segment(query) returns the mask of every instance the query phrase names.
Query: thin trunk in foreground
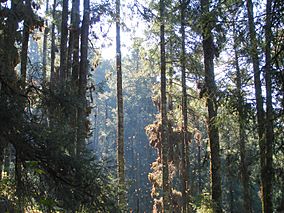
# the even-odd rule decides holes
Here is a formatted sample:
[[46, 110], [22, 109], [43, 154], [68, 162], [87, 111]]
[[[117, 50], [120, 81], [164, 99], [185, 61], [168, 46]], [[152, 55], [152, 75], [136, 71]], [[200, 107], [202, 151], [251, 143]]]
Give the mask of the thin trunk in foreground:
[[[123, 104], [122, 83], [122, 77], [121, 56], [121, 52], [120, 31], [120, 0], [116, 0], [116, 60], [117, 82], [117, 173], [119, 181], [119, 184], [123, 191], [125, 188], [125, 170], [124, 149], [124, 121]], [[122, 207], [125, 207], [126, 203], [124, 190], [123, 192], [119, 192], [118, 204]]]
[[266, 194], [264, 198], [266, 201], [265, 212], [269, 213], [273, 212], [273, 189], [272, 185], [273, 177], [273, 145], [274, 141], [273, 120], [273, 116], [272, 93], [272, 82], [271, 78], [272, 72], [271, 55], [271, 51], [272, 29], [271, 31], [272, 22], [271, 17], [272, 19], [271, 10], [272, 4], [272, 0], [267, 0], [266, 7], [266, 15], [265, 38], [266, 41], [265, 46], [265, 71], [266, 93], [266, 149], [266, 167], [265, 169], [266, 173], [265, 177], [266, 189]]
[[[47, 48], [48, 32], [48, 22], [46, 19], [45, 24], [44, 34], [43, 43], [42, 57], [43, 73], [43, 81], [45, 84], [46, 80], [47, 64]], [[46, 0], [46, 11], [45, 9], [46, 14], [48, 13], [49, 9], [49, 0]]]
[[246, 124], [245, 110], [244, 99], [242, 93], [242, 79], [241, 72], [239, 64], [239, 58], [237, 46], [238, 46], [237, 41], [237, 37], [235, 27], [235, 23], [233, 23], [234, 37], [234, 51], [235, 59], [236, 77], [237, 95], [238, 105], [237, 110], [238, 110], [239, 132], [239, 143], [240, 161], [240, 165], [241, 179], [243, 187], [243, 197], [244, 209], [245, 213], [251, 213], [252, 211], [251, 200], [250, 189], [249, 178], [248, 167], [246, 159], [246, 143], [245, 122]]
[[170, 191], [169, 182], [168, 159], [168, 155], [169, 157], [168, 148], [168, 134], [167, 115], [167, 111], [166, 106], [167, 108], [166, 91], [166, 69], [165, 46], [165, 11], [165, 4], [164, 0], [160, 0], [160, 54], [161, 60], [160, 64], [161, 70], [161, 89], [160, 87], [161, 95], [161, 114], [162, 126], [161, 137], [162, 153], [161, 151], [162, 159], [162, 183], [163, 195], [162, 193], [163, 201], [163, 212], [168, 213], [166, 212], [171, 212], [170, 209], [171, 204], [170, 203]]
[[259, 142], [260, 154], [261, 181], [261, 192], [262, 212], [267, 213], [268, 204], [266, 199], [268, 195], [267, 193], [266, 180], [266, 152], [265, 148], [266, 144], [265, 127], [265, 113], [263, 107], [263, 102], [260, 73], [259, 63], [258, 48], [256, 33], [254, 19], [253, 4], [251, 0], [246, 0], [247, 11], [248, 15], [248, 21], [250, 40], [251, 49], [250, 50], [250, 54], [252, 61], [253, 65], [254, 81], [255, 94], [256, 102], [256, 109], [258, 137]]
[[182, 188], [183, 206], [182, 211], [183, 213], [187, 213], [188, 212], [187, 208], [188, 196], [188, 168], [187, 164], [188, 146], [188, 133], [187, 128], [188, 124], [187, 119], [188, 121], [187, 110], [187, 102], [186, 81], [186, 73], [185, 42], [185, 12], [186, 4], [185, 0], [182, 0], [181, 5], [181, 34], [182, 38], [181, 53], [181, 60], [182, 82], [182, 121], [183, 119], [182, 126], [182, 158]]
[[[29, 37], [30, 32], [29, 31], [30, 26], [30, 22], [27, 18], [24, 20], [23, 27], [22, 41], [21, 58], [21, 77], [22, 83], [24, 83], [26, 82], [27, 72], [28, 51]], [[27, 10], [31, 10], [31, 4], [30, 0], [27, 0], [25, 6]]]
[[[51, 29], [51, 56], [50, 73], [50, 87], [52, 90], [55, 83], [55, 50], [56, 46], [55, 41], [55, 24], [53, 21]], [[56, 9], [57, 0], [54, 0], [53, 4], [52, 15], [53, 19], [55, 19], [55, 15]]]

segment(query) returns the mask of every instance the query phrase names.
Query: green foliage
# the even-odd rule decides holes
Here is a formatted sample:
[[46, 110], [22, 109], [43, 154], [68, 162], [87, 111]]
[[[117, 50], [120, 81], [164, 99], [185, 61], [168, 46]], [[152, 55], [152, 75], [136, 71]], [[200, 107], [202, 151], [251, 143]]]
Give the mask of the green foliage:
[[[0, 146], [2, 176], [0, 183], [0, 198], [15, 204], [20, 203], [43, 211], [116, 212], [120, 209], [116, 206], [117, 194], [121, 189], [116, 183], [115, 175], [116, 103], [116, 77], [113, 60], [104, 60], [93, 44], [110, 45], [112, 41], [106, 37], [115, 16], [112, 2], [92, 3], [90, 37], [93, 53], [89, 54], [90, 64], [93, 68], [89, 74], [86, 94], [88, 101], [88, 108], [84, 108], [86, 98], [78, 96], [77, 82], [66, 81], [61, 87], [55, 82], [42, 83], [41, 42], [31, 41], [30, 45], [27, 83], [23, 83], [17, 68], [23, 36], [22, 21], [27, 18], [31, 21], [30, 36], [36, 40], [40, 39], [43, 22], [37, 15], [38, 9], [44, 2], [32, 2], [32, 10], [26, 10], [26, 1], [3, 0], [0, 7]], [[218, 116], [216, 121], [219, 131], [222, 167], [223, 211], [243, 210], [243, 201], [240, 170], [240, 161], [239, 133], [240, 123], [245, 127], [246, 154], [250, 183], [253, 211], [260, 212], [259, 192], [260, 178], [259, 147], [258, 143], [252, 66], [249, 56], [251, 50], [246, 22], [247, 16], [244, 2], [239, 0], [219, 1], [211, 1], [210, 12], [201, 15], [200, 0], [193, 0], [188, 3], [185, 9], [186, 52], [185, 56], [188, 102], [188, 127], [190, 143], [189, 148], [189, 166], [188, 171], [191, 196], [197, 198], [189, 201], [197, 212], [213, 212], [214, 206], [210, 197], [209, 164], [208, 114], [206, 108], [205, 98], [199, 99], [195, 83], [203, 83], [204, 76], [203, 53], [201, 36], [212, 30], [214, 39], [215, 67], [218, 92]], [[152, 188], [152, 196], [156, 198], [155, 202], [160, 208], [161, 185], [162, 175], [160, 159], [154, 160], [161, 146], [159, 139], [160, 123], [154, 119], [160, 104], [159, 83], [159, 29], [160, 25], [159, 12], [159, 2], [150, 0], [142, 3], [136, 1], [129, 11], [123, 10], [126, 21], [136, 12], [140, 13], [147, 22], [147, 28], [144, 38], [135, 38], [129, 52], [123, 51], [123, 80], [125, 124], [125, 157], [129, 204], [133, 211], [150, 211], [152, 202], [150, 182], [156, 186]], [[168, 96], [169, 108], [168, 116], [171, 129], [170, 141], [173, 146], [170, 165], [172, 174], [171, 179], [174, 194], [180, 197], [180, 148], [182, 119], [181, 106], [181, 38], [180, 1], [166, 1], [166, 13], [165, 17]], [[275, 139], [273, 146], [273, 174], [273, 201], [276, 211], [281, 211], [284, 187], [283, 155], [283, 78], [283, 1], [277, 0], [272, 2], [272, 38], [271, 51], [272, 63], [273, 115]], [[254, 1], [259, 49], [261, 75], [265, 76], [264, 38], [265, 20], [265, 4]], [[52, 16], [47, 16], [47, 24], [55, 23], [56, 37], [61, 35], [61, 9], [60, 5]], [[236, 65], [234, 49], [238, 55], [241, 77], [241, 92], [236, 87]], [[89, 144], [78, 155], [77, 148], [78, 137]], [[78, 128], [76, 117], [78, 110], [83, 110], [83, 125]], [[243, 117], [238, 119], [239, 95], [243, 98]], [[59, 66], [58, 62], [60, 50], [56, 48], [55, 71]], [[18, 3], [17, 7], [11, 7], [12, 3]], [[262, 86], [264, 92], [265, 81], [263, 79]], [[178, 209], [181, 203], [174, 203]], [[135, 20], [140, 28], [140, 20]], [[54, 46], [59, 46], [57, 38]], [[47, 77], [50, 68], [47, 64]], [[154, 149], [150, 147], [148, 138]], [[49, 56], [46, 63], [50, 63]]]
[[194, 203], [193, 204], [194, 211], [195, 209], [197, 213], [214, 213], [214, 204], [211, 199], [210, 196], [210, 194], [206, 193], [202, 193], [204, 194], [201, 194], [196, 198]]
[[10, 200], [14, 200], [15, 199], [16, 185], [15, 181], [16, 180], [12, 179], [6, 175], [4, 175], [1, 180], [0, 183], [0, 197], [2, 197], [6, 198]]

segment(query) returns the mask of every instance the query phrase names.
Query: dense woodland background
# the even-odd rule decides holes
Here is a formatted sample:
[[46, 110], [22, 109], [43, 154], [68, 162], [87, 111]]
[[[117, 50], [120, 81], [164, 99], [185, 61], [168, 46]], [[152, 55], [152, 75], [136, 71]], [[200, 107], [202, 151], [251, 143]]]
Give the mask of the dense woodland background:
[[0, 5], [0, 188], [0, 212], [200, 212], [241, 212], [249, 213], [256, 212], [284, 212], [284, 118], [283, 113], [284, 69], [284, 2], [280, 0], [259, 1], [255, 0], [172, 0], [115, 1], [65, 0], [1, 0]]

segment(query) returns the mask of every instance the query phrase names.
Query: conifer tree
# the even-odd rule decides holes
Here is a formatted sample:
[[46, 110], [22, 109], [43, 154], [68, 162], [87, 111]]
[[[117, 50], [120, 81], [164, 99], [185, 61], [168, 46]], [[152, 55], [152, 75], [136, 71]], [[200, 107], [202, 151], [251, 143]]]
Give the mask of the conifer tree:
[[214, 68], [214, 58], [215, 48], [213, 40], [213, 36], [212, 32], [213, 26], [213, 14], [209, 12], [210, 4], [210, 0], [201, 0], [201, 6], [202, 14], [204, 18], [203, 29], [202, 33], [203, 39], [202, 43], [203, 45], [204, 58], [205, 80], [206, 94], [207, 92], [206, 102], [208, 110], [208, 119], [207, 123], [208, 127], [208, 131], [210, 150], [210, 170], [211, 188], [211, 192], [212, 200], [214, 204], [214, 212], [218, 213], [222, 212], [222, 201], [221, 178], [221, 164], [220, 155], [219, 132], [218, 127], [216, 122], [217, 112], [217, 90], [215, 81]]
[[116, 60], [117, 82], [117, 139], [116, 144], [117, 142], [117, 174], [119, 182], [119, 184], [122, 188], [122, 192], [119, 192], [119, 198], [118, 202], [120, 206], [124, 207], [126, 203], [125, 199], [125, 195], [123, 190], [125, 189], [125, 170], [124, 149], [124, 119], [123, 104], [122, 83], [122, 75], [121, 56], [121, 52], [120, 31], [120, 27], [121, 23], [120, 16], [120, 0], [116, 0]]
[[266, 192], [263, 196], [266, 201], [266, 205], [264, 211], [265, 212], [273, 212], [273, 201], [272, 203], [273, 197], [272, 185], [273, 175], [273, 156], [274, 134], [273, 126], [274, 124], [273, 108], [272, 101], [272, 73], [271, 52], [272, 32], [271, 28], [272, 26], [272, 0], [266, 0], [266, 9], [265, 32], [265, 68], [264, 66], [265, 75], [266, 100], [266, 141], [265, 148], [266, 160], [265, 170], [266, 174], [265, 176]]
[[167, 111], [166, 106], [167, 108], [166, 91], [166, 66], [165, 43], [165, 2], [164, 0], [160, 0], [160, 59], [161, 83], [160, 87], [161, 99], [160, 107], [161, 111], [161, 123], [162, 127], [161, 132], [161, 146], [162, 146], [161, 150], [162, 172], [162, 186], [163, 192], [162, 196], [163, 200], [163, 212], [170, 212], [171, 210], [170, 192], [169, 181], [168, 158], [169, 155], [168, 150], [168, 132], [167, 115]]
[[189, 188], [188, 183], [188, 164], [187, 160], [188, 152], [188, 129], [187, 131], [188, 126], [187, 105], [187, 99], [186, 78], [186, 63], [185, 40], [186, 42], [185, 33], [185, 16], [186, 4], [185, 0], [182, 0], [180, 5], [181, 9], [181, 43], [182, 41], [181, 48], [181, 58], [180, 56], [181, 61], [182, 83], [182, 121], [182, 129], [183, 133], [182, 144], [182, 182], [183, 208], [183, 213], [187, 213], [188, 212], [187, 207]]
[[248, 17], [248, 23], [251, 49], [249, 51], [250, 56], [252, 60], [253, 68], [254, 84], [256, 103], [256, 111], [257, 123], [258, 137], [260, 153], [261, 185], [261, 190], [262, 212], [266, 212], [267, 208], [270, 208], [266, 200], [269, 195], [267, 194], [266, 173], [266, 146], [265, 123], [265, 113], [263, 107], [263, 99], [261, 85], [261, 74], [259, 58], [259, 51], [254, 20], [253, 4], [251, 0], [246, 0], [246, 5]]

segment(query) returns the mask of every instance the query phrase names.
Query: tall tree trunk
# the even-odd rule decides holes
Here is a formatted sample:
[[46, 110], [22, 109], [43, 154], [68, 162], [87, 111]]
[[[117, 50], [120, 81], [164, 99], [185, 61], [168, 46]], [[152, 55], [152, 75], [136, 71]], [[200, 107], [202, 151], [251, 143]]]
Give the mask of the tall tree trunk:
[[83, 17], [81, 35], [81, 59], [80, 63], [79, 84], [79, 97], [81, 101], [81, 104], [78, 109], [78, 128], [77, 151], [77, 156], [81, 156], [80, 155], [85, 147], [85, 140], [87, 136], [87, 131], [86, 121], [87, 117], [86, 110], [87, 106], [86, 95], [87, 80], [88, 68], [88, 38], [90, 22], [90, 0], [84, 0], [84, 6]]
[[[17, 203], [20, 212], [22, 212], [24, 207], [23, 191], [22, 168], [22, 163], [21, 156], [22, 148], [21, 144], [16, 143], [15, 148], [16, 152], [15, 161], [15, 168], [16, 188], [16, 192], [18, 199], [18, 205]], [[25, 18], [23, 26], [22, 42], [21, 57], [21, 81], [23, 88], [22, 88], [24, 91], [25, 87], [26, 80], [27, 74], [27, 66], [28, 52], [29, 36], [30, 24], [31, 24], [27, 17]], [[26, 0], [25, 7], [27, 11], [31, 11], [31, 4], [30, 0]], [[21, 109], [23, 112], [25, 105], [25, 100], [23, 99], [21, 103]]]
[[[27, 74], [27, 64], [28, 52], [29, 34], [30, 26], [30, 22], [27, 17], [24, 21], [23, 28], [22, 41], [21, 58], [21, 77], [22, 83], [25, 83]], [[28, 11], [31, 10], [31, 4], [30, 0], [27, 0], [25, 6]]]
[[15, 170], [16, 188], [16, 193], [18, 198], [17, 205], [19, 212], [23, 212], [24, 204], [23, 193], [23, 189], [22, 170], [22, 162], [20, 157], [21, 153], [21, 145], [16, 145], [15, 148]]
[[3, 55], [1, 55], [1, 60], [6, 63], [1, 63], [0, 71], [1, 73], [2, 78], [8, 82], [6, 83], [10, 83], [14, 84], [16, 81], [16, 74], [14, 69], [17, 64], [18, 60], [18, 51], [15, 45], [16, 36], [16, 32], [18, 28], [18, 22], [15, 9], [15, 4], [13, 1], [11, 4], [11, 12], [9, 12], [7, 20], [7, 28], [5, 29], [4, 36], [4, 48], [3, 46], [4, 51], [5, 51]]
[[265, 144], [266, 139], [265, 136], [265, 113], [263, 107], [263, 101], [261, 84], [260, 73], [259, 63], [258, 48], [256, 33], [253, 14], [253, 5], [251, 0], [246, 0], [247, 11], [248, 15], [248, 20], [250, 39], [251, 47], [250, 51], [250, 55], [252, 59], [254, 76], [255, 97], [256, 99], [257, 121], [258, 136], [260, 151], [260, 155], [261, 177], [261, 190], [262, 212], [267, 213], [265, 209], [269, 208], [265, 198], [268, 196], [267, 191], [265, 179], [266, 175], [266, 168], [265, 163], [266, 159]]
[[[79, 73], [79, 46], [80, 28], [80, 0], [73, 0], [72, 15], [74, 17], [72, 21], [73, 42], [73, 53], [72, 70], [72, 81], [76, 83]], [[74, 6], [74, 10], [73, 8]]]
[[[123, 104], [122, 83], [122, 78], [121, 57], [121, 53], [120, 32], [120, 0], [116, 0], [116, 60], [117, 82], [117, 174], [119, 182], [119, 184], [124, 190], [125, 186], [125, 169], [124, 148], [124, 119]], [[124, 192], [120, 192], [119, 195], [118, 200], [118, 204], [123, 207], [126, 205], [125, 196]]]
[[240, 167], [241, 177], [243, 188], [243, 193], [244, 211], [247, 213], [251, 213], [252, 211], [251, 201], [250, 188], [249, 179], [248, 168], [246, 158], [246, 140], [245, 125], [246, 121], [245, 112], [244, 99], [242, 93], [242, 78], [239, 63], [239, 59], [237, 47], [238, 45], [236, 31], [235, 26], [235, 22], [233, 23], [234, 43], [234, 49], [235, 63], [237, 82], [236, 81], [237, 91], [238, 106], [237, 108], [238, 112], [239, 132], [239, 141], [240, 163]]
[[71, 77], [71, 67], [72, 69], [72, 73], [76, 73], [73, 80], [74, 80], [78, 79], [79, 67], [79, 33], [80, 15], [80, 11], [79, 13], [80, 5], [80, 1], [78, 0], [72, 0], [72, 5], [71, 20], [71, 24], [68, 49], [67, 69], [67, 76], [69, 80]]
[[72, 58], [74, 47], [74, 23], [74, 8], [75, 10], [74, 3], [76, 1], [72, 0], [72, 4], [71, 17], [71, 25], [69, 29], [69, 37], [68, 42], [67, 59], [67, 68], [66, 75], [68, 80], [70, 79], [71, 73], [72, 64], [73, 58]]
[[61, 33], [60, 52], [60, 61], [59, 78], [60, 82], [63, 86], [63, 82], [66, 80], [67, 74], [67, 47], [68, 29], [68, 0], [63, 0], [62, 11], [61, 29]]
[[187, 128], [188, 124], [187, 107], [187, 102], [186, 81], [186, 62], [185, 53], [186, 55], [185, 48], [185, 14], [186, 4], [185, 0], [182, 0], [180, 5], [181, 9], [181, 32], [182, 40], [181, 38], [182, 43], [181, 48], [181, 58], [180, 56], [181, 61], [182, 81], [182, 121], [183, 119], [182, 126], [182, 140], [183, 138], [182, 145], [182, 188], [183, 206], [182, 211], [183, 213], [187, 213], [188, 212], [187, 208], [188, 196], [188, 167], [187, 163], [188, 151], [188, 133]]
[[140, 191], [142, 190], [138, 190], [141, 188], [141, 163], [140, 165], [142, 158], [141, 160], [139, 150], [136, 154], [137, 169], [136, 176], [137, 183], [136, 185], [137, 193], [136, 208], [136, 212], [140, 213], [140, 197], [141, 199]]
[[[167, 103], [168, 107], [168, 115], [169, 113], [168, 121], [169, 119], [168, 126], [168, 131], [169, 139], [173, 134], [173, 123], [171, 122], [173, 119], [173, 74], [174, 76], [173, 62], [172, 62], [169, 68], [168, 76], [169, 80], [168, 89], [168, 99]], [[170, 139], [169, 142], [168, 146], [169, 151], [168, 162], [169, 162], [173, 161], [174, 157], [174, 140], [172, 140]], [[171, 37], [169, 41], [170, 45], [169, 44], [170, 48], [170, 60], [174, 61], [173, 46], [173, 42]], [[170, 31], [173, 32], [173, 30], [172, 25]], [[171, 187], [170, 185], [169, 187]]]
[[[232, 159], [232, 157], [230, 153], [228, 153], [227, 156], [227, 175], [229, 187], [229, 208], [231, 213], [234, 213], [234, 208], [235, 210], [234, 203], [234, 199], [233, 182], [234, 182], [233, 177], [233, 173], [232, 168], [231, 168], [233, 164]], [[228, 141], [229, 143], [231, 142], [229, 141]]]
[[[48, 22], [46, 18], [45, 25], [44, 33], [43, 46], [42, 62], [43, 66], [43, 83], [47, 82], [46, 81], [47, 65], [47, 49], [48, 27]], [[46, 0], [46, 11], [45, 9], [46, 14], [48, 13], [49, 9], [49, 0]]]
[[21, 56], [21, 79], [23, 83], [26, 81], [27, 71], [27, 57], [28, 51], [29, 33], [29, 26], [27, 22], [25, 21], [24, 20], [23, 35], [22, 43]]
[[[16, 89], [18, 88], [17, 82], [17, 78], [16, 74], [15, 69], [19, 61], [18, 49], [15, 46], [17, 32], [18, 26], [18, 21], [17, 6], [15, 2], [11, 1], [10, 4], [10, 9], [7, 14], [6, 24], [8, 24], [4, 28], [4, 34], [2, 31], [1, 42], [1, 50], [3, 50], [0, 55], [0, 59], [1, 63], [0, 64], [1, 86], [0, 90], [1, 94], [1, 100], [7, 103], [14, 103], [15, 99], [7, 93], [6, 92], [11, 90], [11, 88]], [[3, 156], [4, 150], [8, 144], [6, 142], [5, 129], [3, 129], [4, 132], [0, 131], [0, 140], [1, 140], [0, 152]], [[20, 179], [15, 175], [16, 185], [16, 195], [20, 198], [19, 193], [20, 195], [20, 187], [17, 186], [21, 185], [20, 183]], [[15, 171], [19, 164], [15, 163]], [[22, 109], [17, 109], [16, 112], [17, 113]], [[1, 155], [1, 160], [3, 160], [2, 157]], [[20, 203], [20, 199], [19, 200], [18, 204]], [[14, 174], [17, 174], [16, 171]], [[23, 80], [22, 76], [21, 77]]]
[[[79, 55], [80, 31], [79, 27], [80, 23], [80, 1], [78, 0], [72, 0], [71, 26], [70, 30], [69, 43], [68, 49], [67, 70], [67, 76], [68, 80], [71, 80], [72, 84], [72, 90], [71, 94], [76, 94], [78, 91], [79, 70], [80, 68]], [[76, 128], [79, 121], [78, 120], [78, 108], [76, 107], [72, 109], [71, 108], [70, 117], [70, 124], [74, 131], [73, 132], [72, 140], [73, 142], [71, 146], [70, 147], [71, 154], [75, 156], [76, 150], [76, 145], [78, 142], [78, 128]], [[85, 99], [85, 96], [81, 98]]]
[[[208, 131], [210, 147], [210, 168], [211, 192], [212, 200], [216, 206], [214, 212], [218, 213], [222, 211], [222, 201], [221, 178], [221, 163], [220, 158], [219, 131], [216, 123], [217, 111], [217, 90], [215, 82], [214, 67], [214, 47], [212, 31], [212, 27], [213, 23], [209, 22], [204, 25], [203, 32], [203, 48], [204, 54], [205, 76], [205, 84], [207, 91], [208, 121]], [[209, 0], [201, 0], [201, 6], [203, 15], [210, 13], [209, 9], [210, 5]]]
[[167, 111], [166, 106], [167, 108], [166, 91], [166, 72], [165, 39], [165, 2], [164, 0], [160, 0], [160, 54], [161, 60], [160, 64], [161, 68], [161, 86], [160, 90], [161, 94], [161, 107], [160, 105], [161, 113], [162, 126], [161, 137], [161, 142], [162, 150], [161, 148], [162, 172], [162, 181], [163, 195], [162, 193], [163, 201], [163, 212], [171, 212], [170, 207], [171, 207], [170, 198], [169, 176], [168, 165], [168, 134], [167, 115]]
[[[202, 190], [202, 177], [201, 173], [202, 169], [201, 156], [201, 140], [196, 140], [196, 141], [198, 148], [197, 161], [198, 159], [198, 171], [197, 169], [198, 173], [198, 194], [201, 194]], [[197, 128], [198, 130], [198, 127]]]
[[[56, 47], [55, 40], [55, 25], [54, 21], [52, 22], [51, 33], [51, 60], [50, 77], [50, 87], [52, 90], [55, 82], [55, 51]], [[54, 0], [53, 4], [52, 15], [53, 21], [54, 19], [55, 21], [55, 14], [56, 10], [57, 0]]]
[[266, 15], [265, 38], [266, 41], [265, 46], [265, 71], [266, 93], [266, 111], [267, 109], [266, 116], [266, 167], [265, 169], [266, 173], [265, 177], [266, 189], [266, 194], [264, 198], [266, 201], [265, 212], [268, 213], [273, 212], [273, 205], [272, 201], [273, 191], [272, 185], [273, 177], [273, 157], [272, 159], [273, 151], [274, 136], [273, 125], [273, 116], [272, 93], [272, 88], [271, 73], [272, 75], [271, 66], [272, 68], [271, 61], [271, 48], [272, 32], [271, 28], [272, 24], [271, 15], [272, 0], [267, 0], [266, 7]]

